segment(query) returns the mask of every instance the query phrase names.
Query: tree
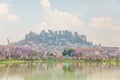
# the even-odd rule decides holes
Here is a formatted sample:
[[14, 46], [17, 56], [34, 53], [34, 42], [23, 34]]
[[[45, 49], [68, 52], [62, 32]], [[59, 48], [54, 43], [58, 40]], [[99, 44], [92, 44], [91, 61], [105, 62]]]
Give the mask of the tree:
[[53, 30], [48, 29], [49, 34], [52, 35], [53, 35]]
[[75, 50], [71, 48], [69, 49], [64, 49], [64, 52], [61, 54], [64, 56], [69, 55], [67, 56], [71, 56], [71, 53]]
[[64, 51], [62, 53], [63, 56], [66, 56], [67, 54], [67, 52], [65, 48]]
[[26, 41], [27, 40], [35, 41], [33, 40], [37, 39], [37, 34], [31, 31], [25, 36]]
[[81, 35], [81, 38], [83, 41], [87, 41], [87, 37], [85, 35]]
[[75, 31], [74, 33], [77, 38], [78, 34], [77, 31], [76, 33]]

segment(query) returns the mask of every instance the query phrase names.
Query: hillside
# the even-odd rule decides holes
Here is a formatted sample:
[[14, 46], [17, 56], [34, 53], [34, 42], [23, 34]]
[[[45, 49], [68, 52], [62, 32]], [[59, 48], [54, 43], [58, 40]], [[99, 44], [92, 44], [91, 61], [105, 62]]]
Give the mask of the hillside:
[[31, 31], [27, 34], [25, 35], [25, 39], [22, 40], [11, 44], [14, 45], [22, 45], [22, 46], [26, 45], [30, 46], [34, 48], [43, 49], [49, 49], [53, 48], [51, 49], [58, 48], [62, 49], [66, 48], [70, 48], [85, 47], [93, 47], [93, 46], [92, 42], [87, 41], [87, 37], [84, 35], [80, 35], [76, 32], [72, 32], [67, 30], [63, 31], [59, 31], [47, 30], [49, 31], [42, 30], [40, 33], [40, 34], [35, 33]]

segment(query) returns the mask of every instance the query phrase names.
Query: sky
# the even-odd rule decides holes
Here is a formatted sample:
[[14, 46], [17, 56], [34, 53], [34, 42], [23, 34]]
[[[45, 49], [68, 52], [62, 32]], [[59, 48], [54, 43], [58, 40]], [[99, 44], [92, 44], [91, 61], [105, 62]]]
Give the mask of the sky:
[[120, 0], [0, 0], [0, 44], [4, 44], [3, 45], [7, 44], [7, 37], [10, 41], [11, 42], [16, 42], [20, 40], [24, 39], [25, 35], [31, 31], [35, 32], [39, 34], [41, 30], [45, 29], [60, 30], [64, 30], [75, 31], [79, 33], [81, 35], [83, 34], [87, 36], [88, 41], [92, 41], [95, 44], [100, 44], [104, 46], [116, 46], [120, 47]]

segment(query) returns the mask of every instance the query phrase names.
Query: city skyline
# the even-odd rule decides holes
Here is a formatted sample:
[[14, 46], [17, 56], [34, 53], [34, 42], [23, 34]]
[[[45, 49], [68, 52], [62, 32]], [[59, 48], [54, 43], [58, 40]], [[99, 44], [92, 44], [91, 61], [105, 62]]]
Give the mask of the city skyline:
[[32, 31], [38, 33], [42, 30], [44, 29], [63, 30], [75, 31], [79, 33], [79, 34], [83, 34], [87, 36], [88, 40], [93, 42], [95, 44], [101, 44], [104, 46], [116, 46], [120, 47], [120, 22], [120, 15], [119, 17], [120, 11], [120, 1], [118, 0], [103, 0], [99, 1], [93, 0], [89, 1], [89, 0], [84, 1], [82, 0], [62, 0], [58, 1], [52, 0], [18, 0], [20, 1], [14, 0], [0, 0], [0, 44], [7, 44], [7, 39], [8, 37], [11, 42], [15, 42], [20, 40], [24, 38], [25, 34], [26, 34], [30, 31]]

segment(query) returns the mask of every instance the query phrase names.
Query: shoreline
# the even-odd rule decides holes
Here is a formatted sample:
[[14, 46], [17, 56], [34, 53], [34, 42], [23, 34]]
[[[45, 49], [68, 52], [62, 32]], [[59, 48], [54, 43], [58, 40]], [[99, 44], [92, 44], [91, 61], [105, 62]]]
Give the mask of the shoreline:
[[79, 62], [80, 63], [120, 63], [120, 60], [81, 60], [67, 59], [46, 59], [32, 60], [18, 60], [10, 59], [6, 59], [4, 60], [0, 60], [0, 64], [14, 64], [27, 63], [53, 63], [62, 62], [75, 63]]

